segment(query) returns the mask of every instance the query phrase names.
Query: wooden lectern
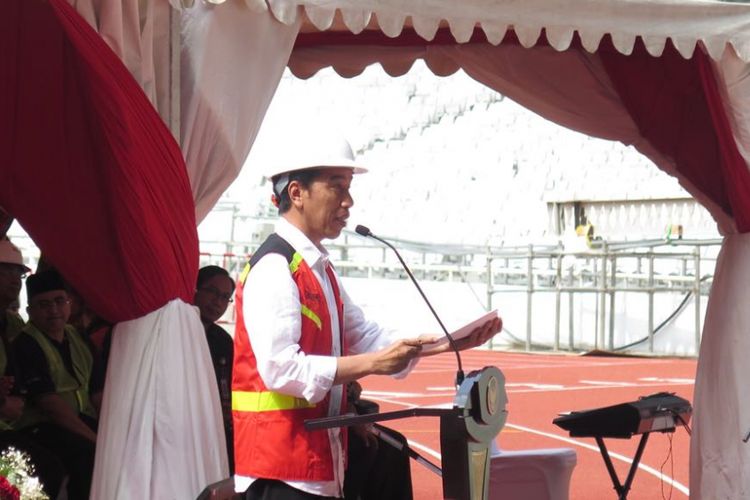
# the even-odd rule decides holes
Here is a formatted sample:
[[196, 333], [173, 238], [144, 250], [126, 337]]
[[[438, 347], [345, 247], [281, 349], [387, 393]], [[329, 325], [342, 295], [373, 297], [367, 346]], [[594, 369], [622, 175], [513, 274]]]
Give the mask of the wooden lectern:
[[454, 399], [452, 408], [419, 408], [367, 415], [346, 415], [309, 420], [304, 423], [307, 430], [318, 430], [392, 420], [409, 417], [440, 417], [440, 438], [441, 442], [443, 495], [445, 499], [460, 500], [486, 500], [488, 496], [490, 456], [490, 444], [505, 424], [507, 399], [504, 376], [497, 367], [486, 367], [468, 374], [460, 385]]

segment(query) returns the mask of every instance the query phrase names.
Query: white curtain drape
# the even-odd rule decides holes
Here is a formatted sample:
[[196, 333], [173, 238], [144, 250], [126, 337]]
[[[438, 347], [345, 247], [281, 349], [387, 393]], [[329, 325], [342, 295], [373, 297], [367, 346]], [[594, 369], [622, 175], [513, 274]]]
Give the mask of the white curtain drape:
[[209, 212], [221, 195], [238, 174], [249, 152], [285, 67], [298, 32], [298, 24], [284, 25], [274, 19], [269, 12], [258, 12], [250, 9], [242, 2], [231, 2], [217, 7], [201, 1], [194, 8], [183, 11], [183, 39], [181, 77], [181, 92], [182, 150], [185, 156], [196, 205], [196, 217], [199, 222]]
[[162, 117], [168, 117], [171, 79], [170, 74], [170, 4], [165, 0], [146, 1], [132, 0], [69, 0], [80, 15], [92, 25], [123, 62], [159, 112]]
[[[690, 476], [691, 498], [702, 500], [750, 498], [750, 444], [743, 441], [750, 432], [750, 402], [747, 398], [750, 369], [747, 358], [750, 353], [750, 338], [747, 327], [750, 322], [750, 309], [744, 304], [750, 280], [750, 234], [730, 234], [726, 235], [717, 264], [706, 315], [696, 377]], [[714, 65], [719, 89], [725, 99], [725, 108], [739, 151], [750, 166], [750, 109], [747, 105], [750, 100], [750, 66], [738, 58], [732, 50], [727, 50], [721, 60]]]
[[750, 345], [748, 326], [750, 322], [750, 310], [745, 303], [750, 279], [750, 233], [726, 235], [718, 261], [706, 314], [695, 386], [693, 429], [691, 444], [690, 486], [692, 499], [705, 500], [750, 498], [750, 443], [742, 442], [750, 431], [750, 401], [747, 396], [750, 367], [747, 361]]
[[217, 386], [203, 328], [195, 308], [178, 299], [147, 316], [116, 325], [113, 336], [104, 397], [98, 430], [95, 472], [91, 495], [91, 499], [194, 499], [205, 486], [228, 476], [225, 441]]

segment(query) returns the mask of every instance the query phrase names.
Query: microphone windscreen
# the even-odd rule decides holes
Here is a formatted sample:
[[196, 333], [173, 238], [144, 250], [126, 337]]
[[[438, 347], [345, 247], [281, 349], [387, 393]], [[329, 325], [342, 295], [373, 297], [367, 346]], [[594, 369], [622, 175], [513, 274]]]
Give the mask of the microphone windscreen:
[[355, 232], [360, 235], [365, 237], [370, 236], [371, 232], [367, 227], [361, 225], [357, 225], [355, 228]]

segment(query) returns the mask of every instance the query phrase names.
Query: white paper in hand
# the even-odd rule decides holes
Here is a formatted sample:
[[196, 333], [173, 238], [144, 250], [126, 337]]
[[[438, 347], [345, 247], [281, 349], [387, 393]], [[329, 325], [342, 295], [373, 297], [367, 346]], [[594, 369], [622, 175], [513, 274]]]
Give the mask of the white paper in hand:
[[[474, 330], [474, 329], [483, 325], [487, 322], [499, 317], [497, 310], [493, 310], [460, 328], [450, 333], [455, 342], [470, 335]], [[438, 347], [448, 343], [447, 337], [443, 335], [433, 344], [427, 345], [423, 347], [423, 352], [428, 352], [437, 348]]]

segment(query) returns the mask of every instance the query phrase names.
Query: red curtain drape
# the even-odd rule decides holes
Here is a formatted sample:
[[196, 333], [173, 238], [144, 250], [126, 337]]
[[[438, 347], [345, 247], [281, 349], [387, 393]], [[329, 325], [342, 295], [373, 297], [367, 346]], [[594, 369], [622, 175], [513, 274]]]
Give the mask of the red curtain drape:
[[648, 54], [642, 43], [637, 43], [632, 54], [628, 56], [618, 53], [607, 38], [598, 52], [616, 89], [643, 136], [661, 153], [674, 161], [678, 171], [735, 220], [738, 231], [743, 232], [750, 230], [750, 172], [736, 145], [708, 56], [698, 47], [691, 59], [684, 59], [669, 41], [661, 57], [654, 57]]
[[713, 127], [717, 138], [725, 187], [733, 212], [737, 228], [740, 233], [750, 232], [750, 176], [747, 163], [739, 151], [727, 114], [725, 104], [725, 97], [721, 94], [711, 60], [702, 52], [698, 52], [697, 59], [699, 74], [707, 105], [711, 115]]
[[0, 92], [0, 206], [17, 218], [52, 264], [66, 277], [95, 311], [110, 321], [129, 320], [157, 309], [175, 298], [191, 301], [198, 264], [198, 246], [192, 197], [186, 170], [178, 145], [130, 73], [94, 30], [63, 0], [10, 0], [3, 3], [3, 14], [0, 18]]

